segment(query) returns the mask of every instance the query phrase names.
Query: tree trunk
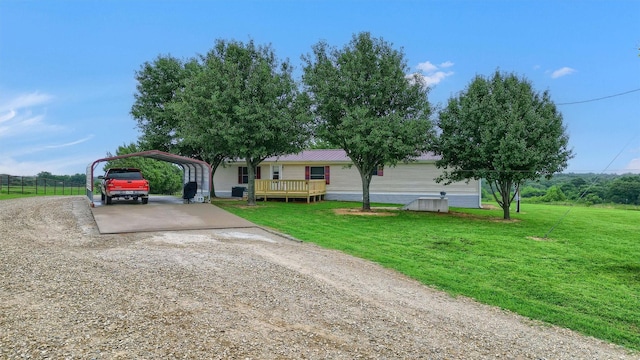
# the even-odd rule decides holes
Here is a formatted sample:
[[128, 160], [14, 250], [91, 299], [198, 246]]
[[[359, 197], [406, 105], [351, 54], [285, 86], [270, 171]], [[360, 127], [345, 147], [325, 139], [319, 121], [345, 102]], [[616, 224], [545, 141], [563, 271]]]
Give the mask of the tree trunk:
[[213, 177], [218, 166], [221, 164], [222, 160], [218, 161], [216, 161], [210, 164], [211, 168], [210, 189], [210, 198], [212, 199], [216, 197], [215, 192], [215, 188], [214, 184]]
[[205, 156], [201, 156], [195, 157], [201, 160], [205, 161], [211, 166], [210, 183], [210, 199], [216, 198], [215, 189], [213, 178], [216, 171], [220, 164], [222, 164], [225, 158], [224, 156], [219, 155], [211, 157]]
[[371, 172], [367, 173], [368, 172], [361, 172], [362, 188], [363, 196], [362, 211], [371, 211], [370, 200], [370, 196], [369, 191], [371, 179], [372, 179]]
[[250, 159], [246, 159], [246, 163], [248, 171], [248, 189], [247, 187], [248, 195], [248, 201], [247, 205], [251, 206], [255, 206], [256, 205], [255, 194], [255, 167]]
[[508, 202], [504, 202], [503, 205], [503, 219], [508, 220], [510, 220], [510, 203]]
[[501, 181], [500, 184], [500, 192], [502, 199], [501, 205], [503, 210], [503, 219], [510, 220], [510, 206], [512, 198], [511, 197], [511, 188], [512, 184], [511, 181]]

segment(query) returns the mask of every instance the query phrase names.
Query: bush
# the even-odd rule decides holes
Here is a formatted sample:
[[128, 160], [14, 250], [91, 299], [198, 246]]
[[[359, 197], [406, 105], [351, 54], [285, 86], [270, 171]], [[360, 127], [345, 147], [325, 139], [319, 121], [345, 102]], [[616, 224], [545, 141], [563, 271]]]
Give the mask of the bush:
[[564, 201], [566, 200], [566, 196], [558, 186], [551, 186], [547, 191], [545, 195], [540, 199], [544, 202], [559, 202]]
[[531, 186], [524, 186], [520, 191], [520, 196], [523, 198], [527, 198], [544, 196], [547, 192], [543, 189], [535, 188]]

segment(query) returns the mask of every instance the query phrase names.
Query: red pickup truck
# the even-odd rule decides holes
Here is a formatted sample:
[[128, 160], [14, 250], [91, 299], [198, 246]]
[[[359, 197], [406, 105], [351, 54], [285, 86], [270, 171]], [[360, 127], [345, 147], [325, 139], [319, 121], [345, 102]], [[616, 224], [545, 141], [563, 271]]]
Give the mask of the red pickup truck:
[[101, 184], [102, 200], [103, 204], [112, 205], [112, 198], [117, 198], [132, 199], [136, 200], [140, 198], [143, 204], [148, 204], [149, 182], [143, 176], [139, 169], [131, 168], [111, 168], [106, 171], [104, 176], [98, 177], [103, 180]]

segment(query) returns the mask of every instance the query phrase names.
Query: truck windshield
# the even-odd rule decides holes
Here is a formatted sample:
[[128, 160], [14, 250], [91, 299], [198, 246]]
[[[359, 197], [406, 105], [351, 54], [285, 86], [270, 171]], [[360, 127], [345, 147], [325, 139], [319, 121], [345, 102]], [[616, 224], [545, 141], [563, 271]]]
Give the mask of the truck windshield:
[[113, 179], [124, 180], [142, 180], [143, 178], [142, 174], [139, 172], [114, 172], [116, 173], [111, 173], [109, 174], [109, 178]]

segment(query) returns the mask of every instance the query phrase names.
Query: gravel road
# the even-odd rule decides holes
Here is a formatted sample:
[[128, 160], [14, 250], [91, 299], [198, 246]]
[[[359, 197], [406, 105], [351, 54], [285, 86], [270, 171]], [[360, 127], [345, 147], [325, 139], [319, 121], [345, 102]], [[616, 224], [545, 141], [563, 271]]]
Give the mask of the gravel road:
[[568, 330], [541, 324], [499, 309], [479, 304], [467, 298], [453, 298], [372, 263], [312, 245], [289, 240], [259, 229], [164, 232], [99, 235], [85, 197], [41, 197], [0, 201], [0, 359], [359, 359], [638, 359], [638, 354]]

